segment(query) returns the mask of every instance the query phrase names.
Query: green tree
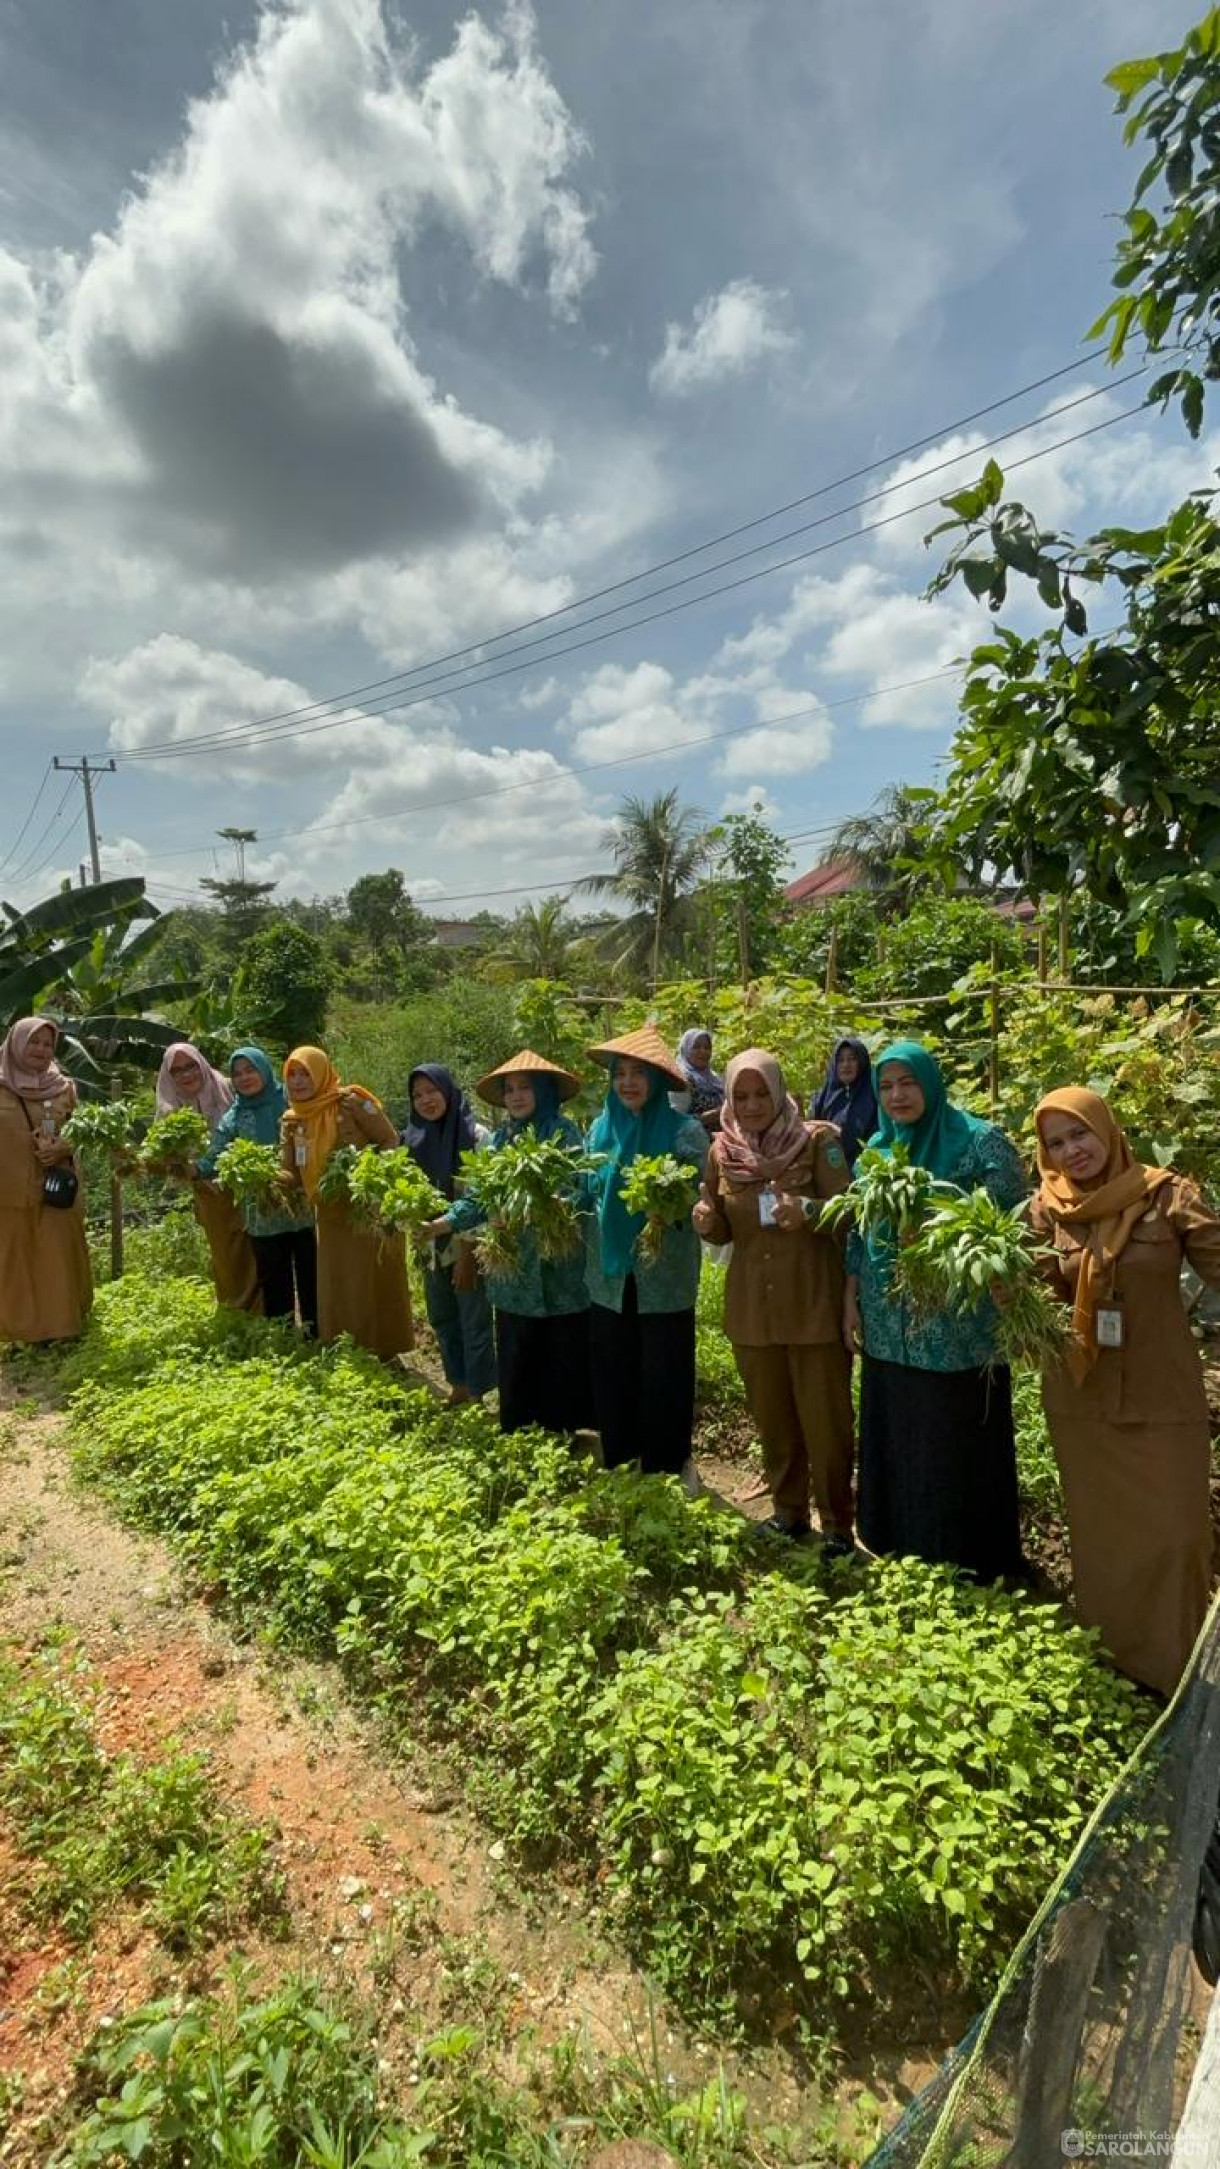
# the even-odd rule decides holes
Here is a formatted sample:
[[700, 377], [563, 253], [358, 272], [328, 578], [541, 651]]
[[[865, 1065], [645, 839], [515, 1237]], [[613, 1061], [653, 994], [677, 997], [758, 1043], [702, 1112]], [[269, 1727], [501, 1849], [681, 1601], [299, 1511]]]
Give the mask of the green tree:
[[[930, 590], [938, 593], [957, 580], [999, 612], [1013, 576], [1033, 582], [1054, 623], [1035, 638], [1002, 627], [972, 655], [949, 772], [928, 839], [949, 882], [961, 869], [1013, 877], [1029, 890], [1069, 898], [1083, 889], [1134, 931], [1138, 958], [1152, 957], [1167, 981], [1192, 929], [1220, 926], [1220, 783], [1215, 719], [1220, 691], [1220, 533], [1211, 492], [1196, 493], [1149, 531], [1108, 527], [1082, 542], [1039, 527], [1024, 505], [1003, 500], [1004, 474], [991, 460], [977, 483], [944, 499], [955, 544]], [[1124, 65], [1111, 76], [1124, 108], [1147, 84], [1155, 85], [1129, 122], [1128, 136], [1145, 133], [1151, 148], [1119, 248], [1118, 282], [1128, 290], [1110, 317], [1114, 355], [1137, 325], [1155, 347], [1180, 338], [1203, 361], [1205, 378], [1220, 373], [1213, 288], [1220, 270], [1220, 217], [1211, 199], [1220, 139], [1220, 16], [1214, 9], [1178, 52]], [[1198, 429], [1204, 383], [1190, 371], [1157, 379], [1156, 396], [1180, 393], [1188, 425]], [[1084, 596], [1102, 590], [1122, 611], [1118, 629], [1091, 635]], [[1162, 182], [1170, 202], [1160, 219], [1145, 199]]]
[[907, 902], [927, 875], [923, 865], [923, 832], [929, 806], [937, 794], [927, 789], [900, 784], [885, 787], [867, 812], [846, 818], [835, 831], [826, 852], [826, 859], [852, 862], [867, 888], [880, 893], [887, 906], [897, 907]]
[[246, 846], [257, 841], [257, 831], [229, 826], [217, 832], [221, 838], [234, 846], [235, 870], [232, 877], [202, 877], [199, 884], [201, 889], [215, 897], [233, 936], [240, 941], [247, 940], [267, 915], [267, 901], [277, 884], [247, 878], [245, 866]]
[[143, 879], [128, 877], [80, 889], [64, 888], [22, 913], [6, 905], [0, 929], [0, 1036], [19, 1015], [44, 1011], [64, 1028], [59, 1057], [85, 1087], [101, 1087], [103, 1065], [154, 1066], [177, 1034], [158, 1017], [145, 1013], [157, 1005], [168, 989], [141, 977], [151, 930], [132, 935], [137, 920], [156, 920], [156, 908], [147, 900]]
[[582, 930], [567, 912], [567, 898], [551, 897], [519, 907], [498, 945], [488, 952], [485, 961], [486, 976], [499, 980], [538, 979], [564, 980], [570, 977], [574, 960], [584, 944]]
[[276, 920], [251, 937], [244, 947], [235, 985], [235, 1008], [245, 1028], [280, 1052], [300, 1043], [317, 1043], [324, 1030], [332, 979], [322, 939], [288, 920]]
[[727, 973], [739, 970], [743, 981], [770, 971], [775, 956], [783, 910], [782, 874], [789, 861], [789, 850], [762, 816], [757, 804], [751, 812], [729, 815], [707, 834], [714, 853], [714, 864], [701, 896], [713, 917], [717, 971]]
[[614, 871], [588, 877], [575, 888], [609, 898], [625, 908], [625, 915], [606, 937], [605, 946], [620, 964], [658, 982], [663, 966], [678, 954], [693, 922], [692, 895], [707, 860], [709, 848], [703, 814], [680, 803], [676, 787], [649, 800], [633, 795], [622, 800], [615, 825], [607, 833], [603, 843], [614, 859]]

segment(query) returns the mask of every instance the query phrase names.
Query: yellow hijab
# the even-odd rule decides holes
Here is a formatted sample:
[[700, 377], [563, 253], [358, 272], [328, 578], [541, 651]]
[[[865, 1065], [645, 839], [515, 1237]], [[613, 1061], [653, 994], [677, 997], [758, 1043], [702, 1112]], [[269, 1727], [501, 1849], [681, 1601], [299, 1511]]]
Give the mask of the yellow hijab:
[[[1068, 1360], [1079, 1381], [1097, 1361], [1096, 1312], [1113, 1295], [1114, 1268], [1138, 1219], [1142, 1218], [1154, 1193], [1171, 1177], [1171, 1170], [1141, 1166], [1104, 1098], [1084, 1088], [1067, 1088], [1046, 1095], [1034, 1110], [1038, 1141], [1039, 1199], [1052, 1221], [1079, 1234], [1084, 1244], [1073, 1313], [1073, 1329], [1077, 1345]], [[1050, 1163], [1042, 1137], [1042, 1118], [1053, 1111], [1069, 1115], [1084, 1124], [1108, 1150], [1105, 1168], [1086, 1186]]]
[[[338, 1140], [338, 1109], [345, 1089], [329, 1056], [318, 1046], [304, 1045], [293, 1049], [283, 1067], [289, 1107], [285, 1119], [293, 1139], [304, 1139], [307, 1154], [304, 1163], [296, 1169], [309, 1202], [313, 1203], [321, 1176]], [[294, 1063], [304, 1067], [314, 1083], [315, 1091], [309, 1099], [295, 1100], [287, 1086], [287, 1072]]]

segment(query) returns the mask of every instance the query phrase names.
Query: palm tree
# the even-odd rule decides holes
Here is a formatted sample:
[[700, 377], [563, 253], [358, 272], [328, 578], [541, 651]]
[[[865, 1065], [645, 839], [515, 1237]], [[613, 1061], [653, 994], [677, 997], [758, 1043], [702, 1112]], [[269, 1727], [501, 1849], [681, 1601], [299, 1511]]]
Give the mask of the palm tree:
[[906, 904], [923, 877], [917, 863], [922, 853], [921, 831], [927, 819], [927, 806], [934, 793], [900, 784], [885, 787], [867, 813], [849, 817], [838, 826], [826, 851], [826, 860], [850, 860], [859, 870], [865, 887], [884, 892], [898, 904]]
[[566, 916], [567, 897], [550, 897], [537, 904], [528, 903], [517, 910], [501, 942], [486, 959], [489, 975], [510, 980], [537, 978], [564, 980], [569, 976], [580, 935], [575, 922]]
[[691, 896], [706, 861], [710, 848], [704, 817], [697, 809], [680, 805], [676, 787], [650, 800], [628, 795], [603, 843], [614, 859], [614, 871], [592, 876], [575, 885], [584, 892], [605, 896], [626, 907], [626, 915], [611, 931], [611, 944], [617, 951], [616, 962], [642, 969], [650, 962], [652, 985], [658, 983], [662, 958], [675, 952], [691, 917]]

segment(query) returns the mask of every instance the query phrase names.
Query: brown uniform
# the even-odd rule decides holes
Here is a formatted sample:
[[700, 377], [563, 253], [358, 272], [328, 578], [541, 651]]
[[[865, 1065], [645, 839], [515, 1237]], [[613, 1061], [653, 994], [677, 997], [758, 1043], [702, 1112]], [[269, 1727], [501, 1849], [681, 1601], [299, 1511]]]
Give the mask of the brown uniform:
[[33, 1136], [41, 1127], [45, 1109], [49, 1106], [58, 1132], [76, 1104], [75, 1088], [70, 1085], [55, 1100], [22, 1099], [7, 1086], [0, 1086], [0, 1341], [41, 1342], [78, 1336], [93, 1299], [93, 1285], [86, 1237], [82, 1191], [69, 1209], [48, 1208], [42, 1203], [43, 1168], [34, 1151]]
[[[1044, 1404], [1066, 1499], [1076, 1611], [1083, 1624], [1098, 1627], [1115, 1663], [1130, 1676], [1169, 1696], [1180, 1680], [1207, 1611], [1212, 1549], [1209, 1507], [1209, 1421], [1201, 1365], [1182, 1302], [1179, 1277], [1184, 1259], [1209, 1283], [1220, 1286], [1220, 1220], [1189, 1179], [1177, 1177], [1157, 1189], [1115, 1266], [1113, 1305], [1123, 1316], [1123, 1346], [1099, 1349], [1096, 1362], [1078, 1386], [1062, 1366], [1044, 1379]], [[1059, 1253], [1049, 1272], [1068, 1301], [1073, 1297], [1083, 1249], [1076, 1231], [1054, 1226], [1037, 1196], [1031, 1206], [1032, 1225]]]
[[[360, 1225], [347, 1201], [316, 1201], [319, 1340], [329, 1342], [345, 1333], [385, 1361], [412, 1348], [414, 1340], [411, 1304], [406, 1270], [405, 1241], [401, 1234], [384, 1234]], [[363, 1094], [348, 1089], [337, 1106], [337, 1147], [374, 1145], [388, 1148], [398, 1143], [397, 1133], [386, 1114]], [[295, 1121], [291, 1111], [282, 1118], [282, 1154], [285, 1166], [295, 1173]]]
[[194, 1212], [207, 1240], [217, 1300], [222, 1305], [253, 1312], [261, 1311], [262, 1301], [258, 1283], [254, 1251], [237, 1207], [232, 1199], [215, 1183], [198, 1180], [191, 1184]]
[[[715, 1217], [705, 1239], [734, 1245], [727, 1276], [725, 1324], [763, 1450], [764, 1464], [777, 1514], [789, 1522], [808, 1523], [811, 1489], [823, 1534], [850, 1538], [853, 1531], [852, 1477], [854, 1456], [849, 1357], [842, 1340], [843, 1269], [839, 1241], [808, 1222], [794, 1231], [763, 1224], [758, 1206], [764, 1183], [730, 1183], [712, 1144], [705, 1184]], [[834, 1125], [811, 1123], [808, 1143], [773, 1187], [793, 1196], [825, 1199], [846, 1189], [850, 1177]]]

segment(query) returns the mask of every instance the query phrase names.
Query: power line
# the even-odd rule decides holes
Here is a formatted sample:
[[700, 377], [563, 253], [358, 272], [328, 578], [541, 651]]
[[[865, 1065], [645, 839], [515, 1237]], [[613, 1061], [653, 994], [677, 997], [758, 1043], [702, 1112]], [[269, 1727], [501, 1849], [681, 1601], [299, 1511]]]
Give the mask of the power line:
[[30, 827], [53, 771], [49, 761], [45, 768], [33, 802], [15, 839], [0, 864], [0, 872], [13, 859]]
[[36, 867], [31, 863], [41, 849], [47, 838], [57, 826], [73, 792], [73, 784], [70, 779], [61, 798], [34, 844], [26, 852], [20, 864], [11, 870], [9, 877], [10, 881], [29, 879], [36, 875], [61, 846], [58, 840], [47, 855]]
[[[332, 705], [324, 702], [200, 734], [191, 739], [155, 742], [119, 756], [125, 763], [180, 758], [203, 752], [222, 751], [311, 735], [385, 715], [400, 713], [434, 698], [438, 688], [449, 685], [451, 693], [472, 692], [501, 678], [541, 665], [549, 665], [560, 658], [690, 608], [836, 548], [857, 537], [940, 505], [940, 494], [919, 501], [881, 519], [869, 522], [811, 548], [764, 566], [657, 611], [639, 615], [580, 640], [552, 645], [565, 631], [580, 631], [706, 578], [911, 487], [910, 481], [890, 484], [754, 546], [603, 611], [504, 651], [509, 658], [518, 658], [530, 651], [530, 661], [510, 660], [492, 656], [483, 664], [469, 664], [428, 677], [409, 698], [399, 699], [396, 693], [347, 712], [334, 712], [333, 702], [348, 702], [353, 696], [332, 696]], [[1146, 410], [1139, 404], [1087, 430], [1076, 432], [1011, 463], [1010, 472]], [[956, 454], [921, 472], [929, 476], [972, 459], [1035, 426], [1025, 421], [963, 453]], [[1086, 393], [1056, 411], [1064, 414], [1109, 394], [1111, 390], [1146, 373], [1145, 364], [1116, 381]], [[425, 663], [382, 684], [402, 685], [424, 672], [437, 670], [437, 663]], [[501, 635], [455, 654], [475, 652], [510, 636]], [[841, 484], [830, 484], [809, 496], [817, 496]], [[566, 611], [582, 607], [572, 603]]]
[[[391, 808], [337, 822], [313, 824], [260, 834], [261, 844], [303, 836], [308, 837], [362, 825], [466, 806], [492, 797], [547, 788], [567, 779], [622, 767], [672, 751], [684, 751], [726, 739], [777, 728], [813, 716], [863, 704], [871, 700], [962, 674], [967, 666], [956, 663], [916, 678], [811, 705], [768, 718], [756, 718], [720, 730], [682, 739], [599, 762], [555, 768], [547, 775], [494, 786], [450, 798]], [[191, 846], [158, 851], [159, 858], [208, 855], [210, 846]]]

